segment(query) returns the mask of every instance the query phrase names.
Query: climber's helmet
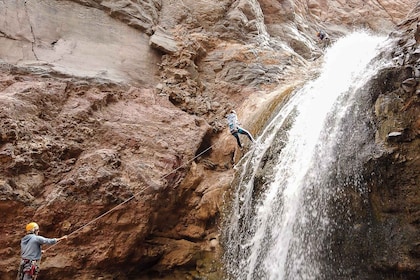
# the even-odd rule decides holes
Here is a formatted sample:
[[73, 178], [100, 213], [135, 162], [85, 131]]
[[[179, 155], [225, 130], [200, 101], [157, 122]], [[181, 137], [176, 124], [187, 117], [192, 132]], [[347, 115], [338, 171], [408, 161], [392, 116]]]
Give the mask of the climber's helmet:
[[26, 225], [26, 231], [29, 233], [34, 233], [35, 231], [39, 231], [39, 227], [37, 223], [33, 222], [32, 222]]

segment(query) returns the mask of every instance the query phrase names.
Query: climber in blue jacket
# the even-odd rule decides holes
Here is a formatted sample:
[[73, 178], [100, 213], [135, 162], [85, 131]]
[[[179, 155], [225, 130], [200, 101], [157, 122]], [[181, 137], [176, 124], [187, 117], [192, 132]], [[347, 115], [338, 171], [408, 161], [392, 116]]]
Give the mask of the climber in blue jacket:
[[22, 280], [31, 280], [36, 279], [39, 269], [39, 263], [42, 254], [41, 245], [46, 244], [55, 244], [63, 239], [67, 239], [66, 235], [62, 237], [58, 238], [47, 238], [39, 235], [39, 227], [37, 223], [33, 222], [26, 225], [26, 230], [27, 234], [21, 239], [21, 260], [17, 279]]
[[243, 134], [245, 135], [254, 143], [255, 141], [253, 137], [250, 132], [241, 127], [237, 117], [235, 110], [231, 110], [229, 115], [228, 113], [227, 118], [227, 120], [230, 131], [232, 135], [236, 138], [239, 148], [242, 149], [242, 145], [240, 139], [239, 134]]

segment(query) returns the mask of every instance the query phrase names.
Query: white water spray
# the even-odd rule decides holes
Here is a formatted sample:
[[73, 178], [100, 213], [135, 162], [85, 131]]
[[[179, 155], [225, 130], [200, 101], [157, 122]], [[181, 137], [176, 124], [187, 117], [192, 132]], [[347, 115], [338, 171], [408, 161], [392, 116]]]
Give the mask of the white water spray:
[[[322, 274], [322, 258], [325, 253], [324, 241], [328, 234], [328, 229], [331, 225], [326, 204], [340, 187], [331, 182], [338, 183], [337, 174], [345, 173], [339, 165], [351, 158], [353, 162], [348, 162], [350, 171], [356, 170], [360, 163], [357, 155], [344, 156], [340, 151], [342, 143], [347, 143], [346, 151], [357, 148], [362, 155], [366, 148], [365, 139], [369, 132], [361, 122], [349, 123], [362, 107], [358, 106], [361, 88], [383, 65], [373, 61], [385, 39], [360, 32], [341, 39], [328, 50], [324, 58], [324, 63], [320, 76], [315, 80], [308, 83], [294, 94], [260, 136], [261, 142], [251, 155], [244, 159], [242, 174], [234, 201], [231, 215], [226, 234], [226, 257], [228, 270], [232, 279], [270, 279], [274, 280], [291, 279], [327, 279]], [[265, 182], [255, 191], [256, 180]]]

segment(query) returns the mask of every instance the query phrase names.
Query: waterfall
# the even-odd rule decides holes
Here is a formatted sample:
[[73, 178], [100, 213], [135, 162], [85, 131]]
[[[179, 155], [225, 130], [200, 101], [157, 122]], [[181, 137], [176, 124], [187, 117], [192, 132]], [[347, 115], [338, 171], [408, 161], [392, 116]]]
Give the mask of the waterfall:
[[[376, 58], [386, 41], [384, 37], [370, 35], [365, 32], [354, 32], [338, 41], [326, 51], [319, 76], [294, 92], [281, 108], [259, 137], [257, 146], [242, 159], [238, 169], [238, 184], [232, 199], [232, 207], [226, 220], [225, 245], [226, 250], [225, 257], [229, 279], [270, 279], [274, 280], [289, 279], [331, 279], [328, 270], [332, 264], [340, 266], [340, 260], [332, 260], [333, 250], [328, 244], [328, 239], [333, 228], [339, 226], [331, 216], [337, 211], [347, 211], [331, 208], [332, 201], [339, 205], [340, 194], [347, 188], [353, 188], [362, 194], [365, 190], [360, 172], [363, 162], [376, 153], [380, 152], [372, 140], [374, 133], [370, 116], [370, 97], [366, 84], [380, 69], [386, 66], [384, 62]], [[333, 267], [337, 276], [344, 267]]]

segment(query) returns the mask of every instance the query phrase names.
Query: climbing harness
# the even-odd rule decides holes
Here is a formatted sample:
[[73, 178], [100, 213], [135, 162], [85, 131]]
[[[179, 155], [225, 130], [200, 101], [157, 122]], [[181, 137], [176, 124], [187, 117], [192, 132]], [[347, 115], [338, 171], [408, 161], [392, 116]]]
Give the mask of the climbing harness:
[[36, 260], [22, 259], [18, 269], [17, 280], [22, 280], [24, 279], [24, 275], [26, 274], [30, 275], [32, 280], [36, 280], [39, 270], [39, 266]]

